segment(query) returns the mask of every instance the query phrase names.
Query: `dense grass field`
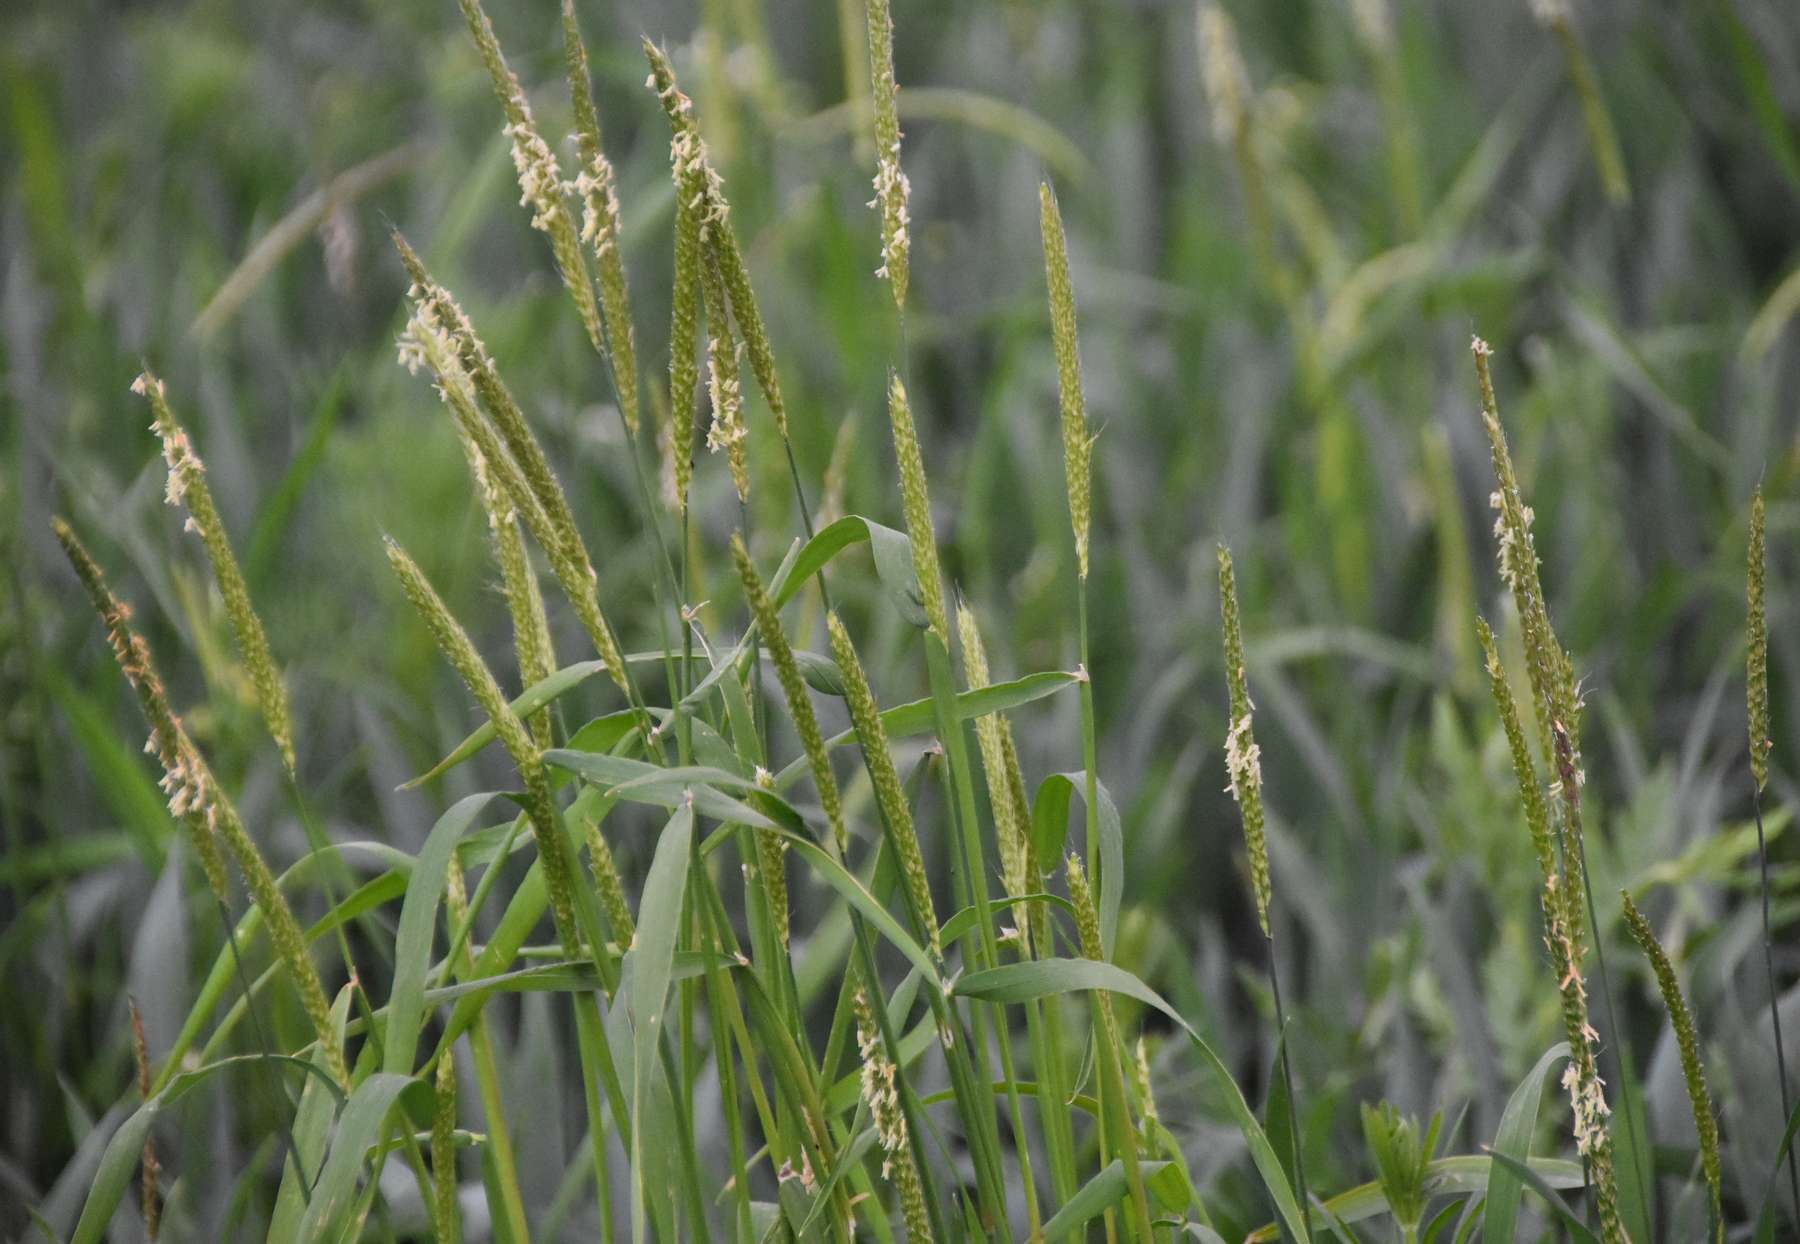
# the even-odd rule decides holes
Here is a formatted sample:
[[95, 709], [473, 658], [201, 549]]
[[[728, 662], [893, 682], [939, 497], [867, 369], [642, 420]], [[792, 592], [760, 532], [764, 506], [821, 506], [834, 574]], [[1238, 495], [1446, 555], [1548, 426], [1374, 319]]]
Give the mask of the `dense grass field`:
[[25, 2], [0, 16], [0, 1238], [27, 1240], [1627, 1240], [1800, 1240], [1794, 1101], [1800, 1066], [1800, 676], [1800, 11], [1776, 0], [1428, 5], [1409, 0], [1074, 4], [805, 0], [169, 3]]

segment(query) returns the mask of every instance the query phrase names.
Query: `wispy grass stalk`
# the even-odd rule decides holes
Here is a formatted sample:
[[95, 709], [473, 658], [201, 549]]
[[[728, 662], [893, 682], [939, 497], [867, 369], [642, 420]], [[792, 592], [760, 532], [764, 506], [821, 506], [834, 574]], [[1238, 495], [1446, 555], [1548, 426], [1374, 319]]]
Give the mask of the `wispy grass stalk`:
[[187, 529], [200, 535], [222, 597], [239, 653], [250, 675], [261, 715], [279, 750], [288, 773], [293, 774], [296, 762], [291, 716], [285, 686], [270, 649], [262, 623], [253, 606], [246, 583], [208, 484], [204, 464], [167, 401], [165, 383], [147, 370], [133, 383], [133, 391], [146, 398], [154, 415], [153, 429], [160, 439], [168, 476], [165, 498], [168, 504], [188, 510]]
[[1281, 994], [1274, 933], [1269, 913], [1272, 902], [1272, 880], [1266, 840], [1266, 815], [1263, 803], [1259, 745], [1255, 741], [1253, 726], [1254, 706], [1248, 694], [1240, 615], [1233, 562], [1229, 550], [1221, 543], [1217, 550], [1224, 653], [1228, 685], [1230, 720], [1226, 734], [1225, 757], [1230, 792], [1237, 803], [1245, 838], [1249, 871], [1260, 925], [1265, 941], [1267, 970], [1280, 1038], [1278, 1066], [1293, 1119], [1291, 1157], [1303, 1221], [1310, 1231], [1311, 1209], [1305, 1173], [1302, 1135], [1288, 1049], [1290, 1036]]
[[[1155, 1239], [1149, 1200], [1139, 1161], [1139, 1140], [1130, 1113], [1123, 1066], [1122, 1042], [1110, 994], [1102, 989], [1090, 993], [1098, 1042], [1097, 1056], [1105, 1089], [1101, 1099], [1103, 1119], [1114, 1155], [1122, 1161], [1129, 1189], [1135, 1238], [1146, 1243]], [[1078, 854], [1071, 853], [1066, 860], [1070, 896], [1076, 915], [1082, 952], [1086, 958], [1105, 961], [1105, 952], [1101, 938], [1098, 912], [1088, 877]]]
[[[160, 1165], [153, 1136], [147, 1133], [143, 1144], [141, 1160], [140, 1204], [146, 1237], [154, 1244], [158, 1237], [160, 1225], [161, 1201], [159, 1186]], [[132, 1048], [140, 1100], [147, 1102], [152, 1095], [152, 1080], [145, 1033], [142, 1017], [135, 998], [127, 997], [132, 1034]]]
[[1666, 952], [1627, 891], [1620, 891], [1625, 922], [1652, 968], [1675, 1034], [1698, 1139], [1702, 1167], [1709, 1188], [1710, 1234], [1717, 1244], [1723, 1244], [1725, 1226], [1723, 1217], [1721, 1164], [1718, 1128], [1701, 1058], [1695, 1024]]
[[169, 812], [187, 828], [213, 893], [223, 907], [229, 895], [223, 857], [229, 853], [267, 925], [271, 943], [295, 987], [326, 1059], [326, 1068], [340, 1087], [350, 1085], [349, 1070], [320, 978], [307, 950], [306, 940], [269, 867], [231, 802], [171, 707], [146, 642], [129, 626], [130, 610], [109, 588], [99, 567], [71, 528], [59, 518], [52, 523], [59, 542], [107, 629], [114, 656], [136, 693], [152, 731], [148, 749], [164, 767], [162, 788], [169, 797]]
[[[1767, 664], [1768, 648], [1766, 602], [1766, 523], [1763, 493], [1759, 484], [1752, 497], [1747, 560], [1747, 703], [1750, 766], [1753, 779], [1753, 812], [1757, 831], [1763, 947], [1782, 1116], [1786, 1120], [1792, 1111], [1772, 947], [1771, 894], [1767, 848], [1762, 815], [1762, 797], [1769, 781], [1769, 761], [1774, 745], [1771, 737]], [[1800, 1166], [1790, 1148], [1787, 1165], [1796, 1218], [1800, 1222]]]
[[1627, 206], [1631, 199], [1631, 189], [1617, 132], [1584, 42], [1576, 25], [1568, 0], [1530, 0], [1530, 9], [1539, 24], [1550, 30], [1562, 46], [1582, 109], [1585, 124], [1607, 197], [1617, 207]]
[[[1510, 589], [1520, 621], [1545, 764], [1552, 776], [1548, 789], [1562, 832], [1561, 872], [1546, 879], [1547, 898], [1559, 904], [1561, 927], [1555, 937], [1566, 942], [1567, 965], [1557, 971], [1564, 984], [1565, 1012], [1574, 1006], [1568, 991], [1572, 986], [1580, 994], [1579, 1023], [1570, 1023], [1585, 1039], [1570, 1038], [1577, 1055], [1565, 1075], [1575, 1113], [1578, 1146], [1593, 1171], [1603, 1228], [1610, 1240], [1624, 1238], [1611, 1162], [1611, 1139], [1603, 1084], [1594, 1068], [1598, 1038], [1589, 1024], [1580, 968], [1586, 950], [1583, 915], [1592, 929], [1598, 976], [1608, 1024], [1619, 1029], [1585, 852], [1581, 792], [1586, 780], [1578, 741], [1583, 701], [1570, 658], [1560, 645], [1549, 620], [1531, 528], [1534, 514], [1524, 503], [1501, 422], [1489, 368], [1492, 347], [1477, 336], [1471, 342], [1486, 429], [1498, 487], [1489, 502], [1497, 512], [1495, 531], [1500, 575]], [[1628, 1146], [1638, 1189], [1649, 1188], [1635, 1146]]]

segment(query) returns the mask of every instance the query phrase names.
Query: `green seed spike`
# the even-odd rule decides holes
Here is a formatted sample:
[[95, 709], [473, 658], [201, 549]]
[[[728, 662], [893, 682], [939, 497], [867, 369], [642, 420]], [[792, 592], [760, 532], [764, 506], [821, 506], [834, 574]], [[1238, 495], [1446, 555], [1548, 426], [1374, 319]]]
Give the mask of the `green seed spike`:
[[1477, 618], [1477, 631], [1485, 655], [1492, 693], [1509, 744], [1521, 804], [1542, 876], [1547, 880], [1559, 872], [1551, 832], [1548, 806], [1531, 757], [1510, 685], [1500, 660], [1494, 635], [1485, 619]]
[[[159, 1188], [160, 1163], [157, 1155], [153, 1134], [146, 1132], [142, 1150], [140, 1199], [146, 1236], [154, 1244], [159, 1234], [161, 1203]], [[136, 1000], [128, 995], [128, 1004], [133, 1040], [133, 1051], [140, 1101], [147, 1102], [152, 1095], [152, 1080], [144, 1025]]]
[[1224, 630], [1224, 648], [1230, 700], [1230, 720], [1226, 741], [1226, 762], [1231, 792], [1240, 809], [1259, 921], [1265, 937], [1272, 935], [1268, 912], [1272, 899], [1272, 885], [1267, 851], [1259, 748], [1254, 737], [1252, 723], [1254, 706], [1248, 694], [1244, 665], [1244, 655], [1233, 564], [1229, 551], [1222, 543], [1218, 547], [1219, 584]]
[[1708, 1182], [1715, 1239], [1721, 1244], [1724, 1238], [1719, 1141], [1717, 1123], [1700, 1056], [1697, 1030], [1667, 954], [1628, 892], [1620, 890], [1624, 915], [1632, 935], [1651, 964], [1675, 1033], [1698, 1138], [1703, 1169]]
[[888, 840], [898, 862], [916, 929], [927, 938], [934, 957], [941, 959], [942, 947], [923, 856], [909, 806], [891, 755], [888, 736], [865, 673], [847, 632], [834, 612], [826, 615], [833, 655], [842, 673], [852, 723], [863, 751]]
[[525, 807], [536, 838], [554, 921], [565, 952], [571, 959], [580, 956], [580, 943], [575, 921], [572, 885], [561, 835], [560, 819], [537, 745], [507, 700], [464, 628], [458, 623], [422, 571], [398, 543], [387, 537], [384, 544], [391, 564], [405, 592], [427, 626], [440, 649], [493, 723], [497, 737], [512, 757], [526, 785]]
[[769, 338], [751, 287], [741, 248], [729, 221], [730, 206], [724, 195], [723, 182], [712, 165], [697, 124], [691, 99], [679, 88], [671, 62], [662, 50], [646, 39], [643, 46], [652, 71], [646, 84], [657, 94], [672, 127], [671, 162], [678, 198], [685, 199], [698, 216], [698, 236], [703, 247], [714, 259], [729, 300], [731, 311], [754, 374], [784, 443], [789, 439], [787, 415]]
[[908, 205], [910, 184], [900, 164], [901, 138], [897, 114], [897, 88], [893, 60], [893, 28], [889, 0], [868, 0], [866, 6], [875, 134], [878, 166], [874, 184], [876, 198], [869, 204], [880, 211], [882, 230], [882, 263], [876, 274], [890, 281], [896, 306], [904, 310], [909, 280], [909, 228]]
[[1750, 519], [1747, 579], [1748, 631], [1747, 685], [1750, 761], [1758, 792], [1767, 788], [1769, 770], [1768, 757], [1774, 743], [1771, 739], [1767, 667], [1768, 644], [1765, 599], [1765, 507], [1760, 484], [1753, 495]]
[[931, 629], [948, 648], [950, 641], [948, 623], [925, 471], [915, 425], [906, 391], [897, 373], [889, 371], [889, 414], [899, 471], [905, 519], [923, 604]]
[[[774, 920], [777, 933], [784, 950], [791, 945], [791, 907], [785, 861], [786, 845], [779, 835], [769, 830], [758, 829], [755, 833], [757, 865]], [[773, 775], [768, 769], [759, 767], [755, 775], [758, 787], [772, 791], [774, 787]]]
[[580, 166], [573, 190], [584, 206], [580, 237], [592, 248], [596, 263], [606, 341], [614, 371], [621, 409], [630, 432], [634, 437], [639, 429], [640, 411], [634, 333], [626, 278], [620, 247], [622, 229], [615, 170], [603, 150], [599, 120], [592, 93], [585, 45], [582, 38], [573, 0], [563, 0], [563, 21], [566, 63], [577, 133]]
[[507, 64], [490, 21], [479, 0], [460, 0], [461, 8], [508, 120], [504, 130], [510, 141], [517, 179], [521, 190], [521, 205], [532, 210], [531, 225], [549, 238], [557, 266], [595, 351], [607, 353], [599, 306], [581, 248], [580, 235], [566, 200], [567, 187], [557, 158], [539, 130], [519, 80]]
[[[439, 335], [452, 346], [458, 363], [505, 444], [506, 454], [488, 451], [496, 443], [491, 435], [471, 433], [492, 468], [507, 460], [516, 465], [516, 479], [505, 473], [500, 479], [510, 494], [531, 493], [532, 503], [516, 502], [549, 558], [551, 566], [615, 684], [630, 698], [632, 690], [619, 642], [598, 603], [598, 578], [563, 491], [544, 453], [463, 310], [442, 286], [435, 283], [410, 245], [396, 232], [394, 242], [412, 279], [420, 313], [401, 348], [402, 361], [411, 364], [410, 342]], [[464, 397], [456, 384], [440, 384], [440, 390], [458, 413], [459, 427], [466, 421], [459, 409]], [[430, 352], [421, 348], [422, 357], [428, 362]]]
[[1088, 431], [1079, 357], [1074, 296], [1069, 270], [1066, 238], [1057, 201], [1048, 183], [1040, 183], [1040, 213], [1052, 332], [1058, 365], [1061, 415], [1068, 497], [1080, 578], [1087, 579], [1091, 498], [1091, 457], [1092, 439]]
[[290, 774], [296, 766], [290, 710], [283, 680], [273, 658], [262, 622], [253, 606], [246, 583], [207, 482], [204, 465], [168, 403], [165, 382], [146, 371], [133, 383], [132, 390], [148, 399], [169, 472], [165, 500], [172, 506], [185, 506], [190, 516], [186, 527], [200, 535], [221, 594], [240, 655], [250, 674], [261, 714]]
[[741, 534], [733, 533], [732, 553], [757, 629], [773, 663], [810, 767], [831, 834], [831, 839], [841, 857], [848, 851], [848, 839], [839, 791], [822, 732], [792, 648], [780, 624], [779, 616], [752, 562]]
[[436, 1097], [430, 1148], [433, 1178], [433, 1225], [438, 1244], [459, 1244], [462, 1238], [460, 1210], [457, 1197], [458, 1189], [455, 1140], [457, 1105], [457, 1083], [454, 1058], [447, 1050], [438, 1060], [435, 1081]]
[[[978, 717], [975, 724], [1000, 855], [1003, 885], [1009, 895], [1018, 896], [1031, 892], [1027, 876], [1028, 822], [1022, 820], [1014, 796], [1005, 735], [1006, 718], [997, 712]], [[967, 685], [972, 692], [987, 687], [991, 681], [984, 645], [973, 613], [966, 604], [959, 604], [957, 619]]]
[[589, 846], [590, 862], [604, 914], [621, 953], [630, 949], [635, 939], [635, 923], [614, 857], [598, 819], [590, 816], [584, 820], [585, 835]]
[[698, 381], [696, 359], [701, 291], [702, 248], [699, 236], [699, 211], [686, 195], [677, 194], [675, 229], [674, 286], [672, 297], [670, 375], [670, 431], [677, 510], [686, 513], [693, 468], [695, 409], [695, 393]]
[[130, 609], [112, 593], [99, 567], [68, 525], [60, 519], [52, 520], [55, 533], [105, 626], [116, 659], [135, 692], [152, 730], [150, 748], [165, 769], [161, 787], [169, 797], [169, 813], [187, 827], [211, 889], [222, 904], [230, 898], [222, 853], [230, 853], [256, 906], [261, 909], [273, 947], [292, 980], [327, 1060], [328, 1070], [340, 1086], [349, 1086], [349, 1073], [324, 990], [308, 952], [306, 940], [274, 876], [232, 804], [170, 706], [147, 644], [129, 625]]

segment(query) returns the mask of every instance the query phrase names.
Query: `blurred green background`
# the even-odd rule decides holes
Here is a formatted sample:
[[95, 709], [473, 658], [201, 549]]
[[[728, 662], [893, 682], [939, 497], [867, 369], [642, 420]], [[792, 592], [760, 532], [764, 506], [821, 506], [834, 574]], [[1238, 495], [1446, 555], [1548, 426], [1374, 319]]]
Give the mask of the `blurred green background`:
[[[1800, 346], [1800, 8], [1775, 0], [1583, 5], [1575, 19], [1619, 134], [1630, 199], [1608, 196], [1562, 46], [1524, 4], [1231, 0], [1249, 78], [1247, 148], [1218, 143], [1195, 7], [1184, 3], [895, 0], [896, 52], [914, 223], [912, 373], [948, 573], [983, 617], [1001, 674], [1075, 663], [1075, 614], [1035, 185], [1049, 177], [1069, 223], [1096, 456], [1094, 660], [1103, 777], [1125, 813], [1129, 873], [1119, 959], [1204, 1023], [1255, 1100], [1267, 1085], [1267, 998], [1221, 751], [1225, 720], [1213, 544], [1231, 541], [1243, 586], [1313, 1187], [1363, 1180], [1352, 1102], [1381, 1097], [1460, 1120], [1456, 1147], [1473, 1150], [1559, 1023], [1536, 932], [1535, 875], [1475, 653], [1473, 616], [1506, 616], [1491, 558], [1488, 470], [1467, 341], [1487, 337], [1562, 636], [1587, 675], [1597, 894], [1631, 884], [1684, 962], [1732, 1144], [1728, 1176], [1758, 1205], [1781, 1122], [1756, 1086], [1770, 1075], [1742, 722], [1743, 540], [1751, 486], [1770, 491], [1777, 802], [1788, 803], [1800, 715], [1795, 597]], [[378, 534], [400, 537], [494, 654], [506, 652], [507, 624], [459, 450], [427, 386], [394, 365], [405, 284], [385, 233], [400, 226], [471, 312], [570, 486], [627, 647], [651, 645], [652, 559], [600, 371], [518, 198], [489, 85], [452, 0], [124, 3], [12, 0], [0, 14], [0, 1005], [0, 1233], [25, 1231], [28, 1203], [66, 1232], [92, 1169], [82, 1142], [129, 1094], [128, 993], [143, 1007], [153, 1058], [179, 1025], [220, 929], [183, 878], [134, 707], [47, 528], [54, 511], [84, 531], [131, 601], [203, 745], [278, 866], [305, 850], [196, 545], [161, 501], [163, 472], [131, 381], [147, 358], [190, 423], [296, 702], [302, 781], [331, 836], [415, 847], [443, 805], [508, 774], [494, 755], [430, 792], [395, 791], [467, 732], [476, 714], [392, 584]], [[841, 508], [900, 523], [882, 399], [890, 323], [869, 196], [861, 4], [825, 0], [583, 1], [603, 124], [619, 174], [640, 356], [651, 385], [664, 378], [671, 223], [666, 126], [644, 86], [640, 33], [671, 46], [722, 169], [780, 361], [804, 473], [841, 479]], [[261, 1194], [239, 1181], [272, 1101], [203, 1094], [176, 1159], [194, 1217], [227, 1239]], [[1678, 1162], [1693, 1143], [1671, 1039], [1635, 959], [1616, 953], [1655, 1140]], [[556, 4], [495, 0], [493, 19], [553, 138], [568, 131]], [[1160, 1107], [1205, 1177], [1240, 1154], [1175, 1050], [1157, 1068]], [[517, 1102], [556, 1114], [562, 1034], [529, 997], [515, 1011]], [[1018, 714], [1029, 776], [1079, 767], [1073, 698]], [[1800, 852], [1775, 833], [1779, 971], [1792, 986]], [[761, 427], [752, 450], [771, 484], [751, 494], [764, 529], [794, 529], [775, 440]], [[723, 471], [703, 460], [697, 512], [714, 551], [737, 522]], [[1239, 1174], [1218, 1195], [1247, 1224], [1261, 1209]], [[563, 1135], [545, 1127], [544, 1194], [560, 1181]], [[1674, 1238], [1704, 1210], [1694, 1195], [1664, 1207]], [[910, 670], [878, 683], [889, 703], [921, 693]], [[625, 842], [621, 862], [640, 877], [648, 848]]]

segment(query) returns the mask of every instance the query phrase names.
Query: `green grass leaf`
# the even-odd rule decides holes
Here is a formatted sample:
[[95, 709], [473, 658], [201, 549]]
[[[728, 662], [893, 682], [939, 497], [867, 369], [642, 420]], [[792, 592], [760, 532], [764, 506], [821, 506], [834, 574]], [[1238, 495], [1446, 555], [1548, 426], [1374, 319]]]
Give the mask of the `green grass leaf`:
[[[1555, 1065], [1571, 1056], [1568, 1042], [1559, 1042], [1544, 1052], [1512, 1094], [1503, 1112], [1492, 1150], [1522, 1163], [1528, 1159], [1531, 1140], [1536, 1126], [1544, 1079]], [[1503, 1168], [1490, 1176], [1482, 1228], [1484, 1239], [1503, 1243], [1512, 1240], [1524, 1183], [1509, 1169]]]

